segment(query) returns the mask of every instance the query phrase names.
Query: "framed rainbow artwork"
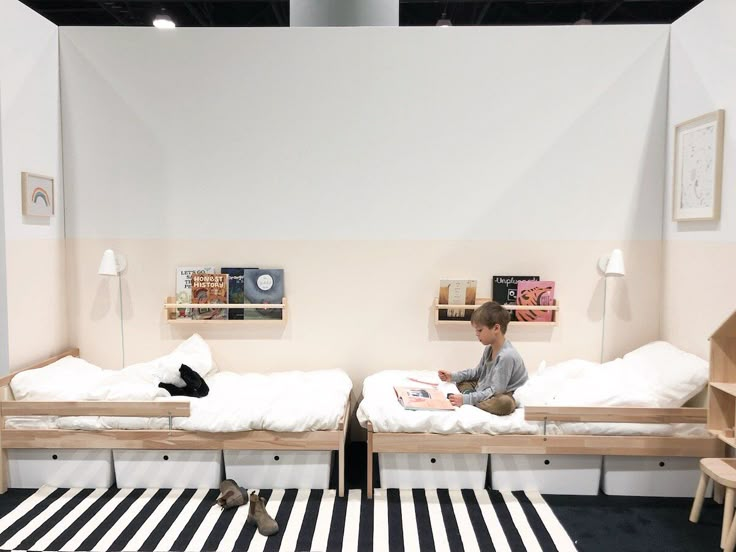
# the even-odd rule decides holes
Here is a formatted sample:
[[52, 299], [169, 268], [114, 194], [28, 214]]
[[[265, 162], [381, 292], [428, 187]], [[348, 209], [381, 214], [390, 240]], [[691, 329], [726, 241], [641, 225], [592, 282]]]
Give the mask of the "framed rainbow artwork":
[[54, 182], [53, 178], [26, 172], [22, 172], [22, 211], [23, 215], [43, 217], [51, 217], [54, 213], [54, 193], [53, 186]]

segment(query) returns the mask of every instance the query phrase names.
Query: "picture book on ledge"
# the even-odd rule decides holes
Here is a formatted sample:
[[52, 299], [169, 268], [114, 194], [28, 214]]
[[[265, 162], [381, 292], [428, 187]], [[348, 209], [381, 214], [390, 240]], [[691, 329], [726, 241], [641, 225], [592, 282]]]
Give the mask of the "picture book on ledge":
[[394, 386], [395, 393], [400, 404], [407, 410], [453, 410], [454, 408], [447, 397], [447, 393], [443, 390], [432, 387], [414, 387]]
[[[183, 304], [192, 303], [192, 275], [198, 273], [215, 274], [215, 267], [209, 266], [189, 266], [187, 267], [177, 267], [176, 286], [176, 303]], [[176, 309], [176, 318], [180, 319], [187, 318], [192, 318], [192, 309], [182, 307]]]
[[228, 316], [226, 308], [215, 308], [214, 305], [218, 304], [226, 304], [228, 300], [228, 275], [221, 273], [212, 274], [202, 273], [196, 273], [192, 275], [192, 303], [198, 303], [206, 304], [206, 306], [192, 308], [192, 315], [193, 319], [204, 320], [227, 320]]
[[[228, 303], [233, 304], [241, 304], [245, 303], [244, 285], [245, 273], [246, 270], [257, 270], [257, 267], [222, 267], [220, 272], [228, 275]], [[230, 320], [244, 320], [244, 309], [229, 308], [227, 318]]]
[[[524, 306], [553, 306], [555, 303], [554, 299], [555, 285], [555, 281], [536, 281], [529, 280], [518, 282], [517, 297], [517, 305]], [[552, 322], [554, 319], [554, 311], [550, 310], [516, 310], [516, 314], [517, 320], [527, 322]]]
[[[284, 269], [245, 269], [243, 282], [244, 302], [251, 304], [282, 304], [284, 296]], [[261, 320], [266, 319], [279, 320], [283, 319], [283, 308], [250, 308], [244, 310], [244, 320], [252, 319]]]
[[[456, 280], [444, 279], [440, 281], [440, 286], [438, 300], [438, 304], [457, 305], [475, 305], [476, 300], [477, 280]], [[473, 309], [453, 309], [439, 309], [438, 314], [438, 320], [469, 321], [472, 315]]]
[[[492, 300], [503, 305], [513, 305], [517, 304], [517, 290], [519, 281], [539, 280], [540, 276], [494, 276], [492, 282]], [[510, 320], [514, 321], [518, 320], [516, 316], [516, 311], [510, 310]]]

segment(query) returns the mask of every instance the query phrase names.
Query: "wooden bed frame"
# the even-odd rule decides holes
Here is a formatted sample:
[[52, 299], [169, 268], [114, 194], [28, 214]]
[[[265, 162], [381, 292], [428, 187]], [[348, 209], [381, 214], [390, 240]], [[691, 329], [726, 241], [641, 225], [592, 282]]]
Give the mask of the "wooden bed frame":
[[0, 493], [6, 493], [8, 486], [8, 449], [98, 449], [239, 450], [301, 450], [338, 451], [338, 495], [343, 498], [345, 483], [345, 448], [350, 412], [350, 398], [347, 403], [337, 429], [300, 432], [247, 431], [218, 433], [177, 430], [72, 430], [50, 429], [45, 430], [5, 429], [5, 418], [12, 416], [79, 416], [168, 417], [171, 428], [171, 417], [190, 416], [190, 403], [169, 401], [107, 401], [55, 402], [14, 401], [9, 385], [13, 377], [21, 371], [43, 367], [69, 355], [79, 356], [79, 349], [70, 349], [56, 356], [0, 378]]
[[[595, 435], [513, 435], [406, 433], [375, 432], [370, 421], [367, 426], [367, 497], [373, 498], [373, 452], [414, 453], [533, 454], [553, 455], [558, 454], [591, 455], [706, 457], [723, 457], [725, 452], [725, 444], [714, 435], [701, 437], [625, 436]], [[547, 421], [569, 422], [685, 423], [706, 423], [706, 408], [581, 407], [525, 407], [525, 420], [533, 421]]]

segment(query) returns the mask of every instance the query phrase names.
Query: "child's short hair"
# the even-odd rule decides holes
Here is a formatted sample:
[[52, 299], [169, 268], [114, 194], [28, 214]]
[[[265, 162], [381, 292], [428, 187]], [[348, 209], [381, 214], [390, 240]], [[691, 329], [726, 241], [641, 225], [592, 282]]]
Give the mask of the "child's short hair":
[[510, 320], [510, 312], [498, 303], [494, 301], [489, 301], [484, 303], [474, 311], [471, 317], [471, 323], [474, 325], [481, 325], [492, 329], [497, 323], [502, 333], [505, 334]]

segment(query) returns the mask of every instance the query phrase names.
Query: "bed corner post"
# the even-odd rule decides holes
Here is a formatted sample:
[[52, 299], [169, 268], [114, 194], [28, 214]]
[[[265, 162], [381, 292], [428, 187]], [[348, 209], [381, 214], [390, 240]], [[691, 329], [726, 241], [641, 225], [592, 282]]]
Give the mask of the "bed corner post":
[[[9, 483], [9, 471], [7, 450], [4, 446], [3, 438], [3, 434], [5, 427], [5, 419], [2, 406], [2, 402], [0, 402], [0, 494], [3, 494], [7, 492]], [[8, 387], [2, 387], [0, 390], [0, 401], [7, 401]]]
[[348, 434], [349, 422], [349, 418], [351, 411], [351, 401], [349, 396], [345, 408], [342, 421], [340, 425], [340, 439], [338, 451], [338, 497], [345, 497], [345, 453], [346, 441]]
[[372, 500], [373, 496], [373, 431], [372, 424], [368, 421], [367, 428], [367, 498]]

